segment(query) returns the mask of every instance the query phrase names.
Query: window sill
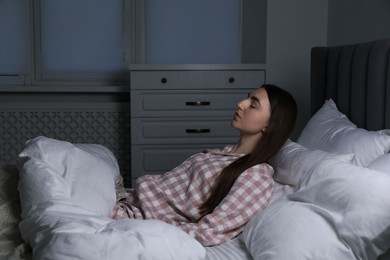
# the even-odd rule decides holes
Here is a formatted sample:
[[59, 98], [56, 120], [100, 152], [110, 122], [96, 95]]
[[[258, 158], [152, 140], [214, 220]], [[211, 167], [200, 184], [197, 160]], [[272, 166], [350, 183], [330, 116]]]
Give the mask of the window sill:
[[19, 92], [30, 92], [37, 93], [41, 92], [46, 93], [114, 93], [129, 92], [129, 86], [36, 86], [38, 85], [30, 86], [20, 86], [4, 85], [0, 87], [0, 92], [14, 92], [12, 93]]

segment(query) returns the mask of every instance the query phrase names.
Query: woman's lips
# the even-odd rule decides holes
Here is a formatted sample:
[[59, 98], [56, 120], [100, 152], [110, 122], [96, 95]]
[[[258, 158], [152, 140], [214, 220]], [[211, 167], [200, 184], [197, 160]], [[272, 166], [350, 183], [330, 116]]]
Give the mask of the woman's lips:
[[234, 117], [234, 119], [238, 118], [237, 119], [241, 118], [238, 112], [235, 112]]

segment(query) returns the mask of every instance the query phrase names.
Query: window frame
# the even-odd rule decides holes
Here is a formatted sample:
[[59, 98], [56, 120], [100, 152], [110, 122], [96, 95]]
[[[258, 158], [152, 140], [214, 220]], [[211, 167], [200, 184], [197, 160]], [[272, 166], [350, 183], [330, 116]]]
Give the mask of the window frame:
[[32, 1], [27, 1], [28, 9], [27, 13], [28, 16], [26, 20], [28, 21], [27, 32], [28, 36], [27, 37], [29, 41], [28, 43], [29, 49], [29, 56], [27, 62], [28, 64], [26, 74], [0, 74], [0, 90], [4, 90], [7, 91], [9, 90], [8, 86], [12, 86], [11, 89], [14, 86], [22, 85], [26, 85], [31, 83], [31, 75], [32, 69], [31, 65], [32, 57], [32, 45], [31, 38], [32, 34], [31, 29], [32, 6]]
[[[110, 91], [111, 88], [114, 92], [121, 91], [125, 88], [116, 87], [117, 86], [128, 86], [129, 80], [127, 71], [131, 64], [138, 63], [144, 63], [145, 51], [144, 45], [145, 25], [144, 12], [145, 14], [145, 0], [122, 0], [124, 17], [123, 21], [124, 25], [124, 49], [123, 74], [119, 77], [113, 73], [95, 73], [89, 74], [83, 73], [75, 75], [65, 73], [53, 74], [44, 74], [42, 63], [41, 28], [41, 0], [28, 1], [28, 23], [29, 53], [27, 75], [0, 75], [0, 89], [6, 91], [10, 91], [14, 89], [21, 89], [13, 87], [16, 85], [29, 87], [29, 90], [40, 89], [36, 91], [56, 91], [55, 88], [60, 91], [76, 91], [81, 85], [84, 92], [88, 86], [97, 86], [100, 91]], [[95, 87], [90, 90], [94, 91]]]
[[[41, 33], [40, 8], [42, 0], [32, 0], [27, 2], [28, 8], [27, 27], [29, 51], [27, 70], [26, 74], [4, 75], [0, 75], [0, 92], [22, 92], [22, 91], [35, 92], [128, 92], [129, 80], [128, 71], [132, 64], [146, 64], [146, 16], [146, 0], [122, 0], [124, 16], [123, 20], [124, 26], [124, 43], [123, 72], [126, 77], [118, 78], [113, 78], [111, 73], [105, 74], [100, 73], [93, 75], [79, 74], [83, 77], [78, 77], [73, 75], [62, 73], [55, 75], [53, 74], [43, 75], [41, 52], [41, 42], [40, 37]], [[239, 0], [241, 4], [240, 11], [240, 29], [241, 50], [240, 55], [242, 64], [243, 30], [242, 31], [244, 11], [243, 6], [243, 0]]]

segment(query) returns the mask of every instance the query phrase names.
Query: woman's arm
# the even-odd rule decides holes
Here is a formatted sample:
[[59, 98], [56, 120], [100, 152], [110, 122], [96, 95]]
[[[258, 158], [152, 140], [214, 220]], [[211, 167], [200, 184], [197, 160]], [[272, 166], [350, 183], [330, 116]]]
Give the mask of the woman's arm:
[[194, 237], [204, 246], [211, 246], [218, 245], [227, 241], [239, 234], [242, 230], [245, 224], [258, 212], [264, 209], [268, 204], [271, 198], [273, 191], [272, 167], [267, 164], [260, 164], [248, 169], [241, 174], [226, 197], [222, 201], [218, 207], [216, 207], [212, 213], [205, 216], [197, 223], [182, 223], [179, 227]]

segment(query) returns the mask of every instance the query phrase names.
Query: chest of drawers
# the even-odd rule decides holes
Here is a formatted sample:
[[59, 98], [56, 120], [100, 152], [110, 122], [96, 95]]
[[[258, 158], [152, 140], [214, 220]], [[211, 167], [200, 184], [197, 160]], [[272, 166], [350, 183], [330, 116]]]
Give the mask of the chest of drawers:
[[265, 70], [263, 65], [136, 65], [131, 67], [130, 72], [131, 130], [131, 171], [133, 183], [137, 177], [147, 174], [162, 174], [174, 168], [191, 155], [206, 149], [220, 147], [234, 143], [238, 140], [239, 132], [230, 126], [231, 121], [233, 117], [237, 102], [245, 98], [249, 92], [265, 83]]

